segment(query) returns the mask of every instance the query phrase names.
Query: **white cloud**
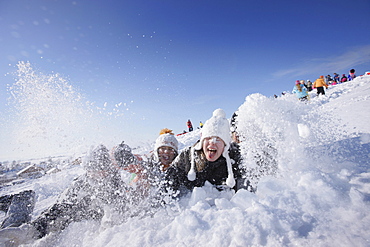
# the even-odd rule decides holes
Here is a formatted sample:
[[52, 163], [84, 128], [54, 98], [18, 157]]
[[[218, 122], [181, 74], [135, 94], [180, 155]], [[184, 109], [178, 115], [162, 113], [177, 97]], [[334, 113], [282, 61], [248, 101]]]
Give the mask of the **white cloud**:
[[332, 71], [349, 70], [347, 69], [370, 61], [370, 44], [365, 46], [361, 46], [353, 47], [348, 51], [340, 55], [331, 57], [310, 59], [310, 60], [305, 62], [294, 68], [290, 68], [285, 70], [280, 70], [272, 74], [276, 77], [295, 76], [299, 76], [306, 75], [307, 72], [312, 73], [317, 73], [319, 74], [323, 71]]

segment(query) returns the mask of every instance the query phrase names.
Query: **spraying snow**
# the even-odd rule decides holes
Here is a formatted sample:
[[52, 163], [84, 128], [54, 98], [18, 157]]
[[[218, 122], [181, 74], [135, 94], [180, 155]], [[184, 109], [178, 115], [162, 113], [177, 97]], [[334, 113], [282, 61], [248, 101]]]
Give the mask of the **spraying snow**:
[[54, 74], [46, 75], [34, 69], [29, 62], [19, 62], [15, 83], [7, 88], [11, 97], [9, 99], [10, 113], [8, 123], [2, 123], [4, 130], [3, 135], [9, 135], [3, 139], [10, 142], [2, 143], [0, 154], [1, 159], [19, 159], [42, 158], [51, 156], [68, 155], [79, 155], [86, 152], [90, 145], [96, 145], [104, 140], [108, 136], [107, 131], [115, 133], [119, 133], [115, 127], [111, 126], [104, 115], [111, 116], [120, 116], [119, 107], [121, 107], [121, 103], [117, 104], [110, 112], [106, 108], [106, 102], [103, 108], [95, 106], [93, 102], [87, 101], [82, 94], [65, 79], [58, 74]]
[[[132, 217], [122, 224], [106, 228], [92, 221], [74, 222], [60, 234], [52, 234], [36, 242], [31, 246], [226, 246], [369, 246], [370, 236], [370, 185], [369, 157], [370, 149], [370, 100], [369, 96], [370, 84], [370, 76], [357, 77], [354, 81], [329, 87], [325, 96], [316, 97], [311, 92], [309, 104], [298, 101], [294, 95], [289, 94], [276, 99], [257, 94], [247, 96], [244, 103], [237, 110], [237, 124], [241, 139], [240, 147], [244, 159], [243, 164], [248, 170], [248, 176], [257, 188], [256, 194], [242, 189], [235, 193], [231, 191], [219, 191], [209, 184], [201, 188], [195, 188], [193, 192], [177, 202], [158, 209], [156, 213], [150, 217]], [[81, 174], [81, 167], [66, 167], [62, 172], [43, 176], [39, 179], [29, 180], [22, 184], [2, 188], [1, 194], [22, 190], [28, 187], [34, 189], [37, 195], [37, 202], [33, 217], [37, 217], [41, 211], [54, 202], [57, 194], [69, 185], [74, 174]], [[180, 149], [193, 144], [199, 137], [199, 130], [178, 137]], [[270, 166], [263, 167], [252, 164], [251, 159], [262, 152], [268, 152], [268, 159], [277, 161]], [[41, 111], [37, 116], [46, 116]]]

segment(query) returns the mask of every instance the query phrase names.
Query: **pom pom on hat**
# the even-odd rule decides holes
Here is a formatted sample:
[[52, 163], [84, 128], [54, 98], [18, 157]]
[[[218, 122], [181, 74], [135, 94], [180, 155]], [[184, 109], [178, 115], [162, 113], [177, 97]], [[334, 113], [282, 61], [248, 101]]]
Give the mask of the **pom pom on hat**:
[[174, 133], [172, 132], [173, 131], [167, 128], [165, 128], [161, 130], [159, 134], [160, 135], [165, 134], [169, 134], [174, 135]]
[[229, 121], [226, 118], [225, 112], [221, 109], [216, 109], [213, 113], [212, 117], [206, 121], [201, 131], [201, 138], [198, 144], [193, 147], [191, 151], [191, 167], [188, 173], [188, 180], [194, 181], [196, 177], [194, 156], [193, 158], [194, 149], [201, 150], [202, 148], [203, 142], [205, 138], [215, 136], [220, 138], [224, 141], [225, 145], [224, 150], [222, 154], [225, 157], [227, 166], [228, 173], [228, 177], [226, 183], [230, 188], [234, 187], [235, 183], [234, 175], [233, 174], [231, 161], [228, 153], [231, 141], [231, 137]]

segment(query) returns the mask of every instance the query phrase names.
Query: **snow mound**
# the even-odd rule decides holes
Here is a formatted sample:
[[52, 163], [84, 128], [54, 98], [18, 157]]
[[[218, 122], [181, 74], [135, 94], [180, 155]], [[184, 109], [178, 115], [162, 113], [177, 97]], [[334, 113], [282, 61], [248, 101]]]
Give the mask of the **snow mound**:
[[[229, 191], [218, 191], [208, 184], [201, 188], [195, 188], [192, 193], [176, 202], [160, 209], [151, 217], [131, 217], [123, 224], [112, 227], [103, 227], [91, 221], [73, 223], [60, 234], [53, 234], [38, 241], [31, 246], [237, 246], [369, 246], [370, 232], [370, 173], [369, 169], [370, 137], [370, 93], [370, 77], [364, 76], [349, 82], [329, 87], [325, 96], [317, 96], [312, 92], [308, 103], [300, 102], [290, 94], [276, 99], [257, 94], [247, 96], [244, 103], [237, 109], [237, 124], [241, 139], [240, 147], [244, 160], [243, 164], [250, 179], [257, 188], [256, 194], [241, 190], [237, 192]], [[60, 178], [53, 180], [35, 179], [31, 185], [38, 188], [38, 199], [35, 214], [39, 213], [50, 193], [46, 188], [58, 188], [57, 184], [68, 184], [70, 180], [64, 181]], [[200, 129], [178, 137], [180, 149], [195, 143], [199, 138]], [[264, 159], [266, 166], [252, 162], [257, 158]], [[2, 193], [6, 193], [8, 188], [4, 188]]]

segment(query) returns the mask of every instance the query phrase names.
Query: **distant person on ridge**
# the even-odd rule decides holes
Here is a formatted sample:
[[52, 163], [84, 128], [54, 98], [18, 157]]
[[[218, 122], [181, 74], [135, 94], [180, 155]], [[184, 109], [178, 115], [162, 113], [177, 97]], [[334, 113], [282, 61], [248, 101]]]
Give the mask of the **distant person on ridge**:
[[330, 75], [328, 75], [324, 78], [326, 78], [326, 82], [328, 85], [332, 84], [333, 79], [332, 78]]
[[301, 84], [303, 83], [301, 83], [297, 80], [292, 92], [295, 93], [299, 100], [303, 101], [307, 101], [308, 99], [308, 95], [306, 87]]
[[301, 80], [299, 81], [302, 87], [306, 87], [307, 89], [306, 83], [305, 85], [305, 80]]
[[340, 81], [339, 74], [335, 73], [334, 74], [333, 78], [335, 82], [336, 83], [340, 83]]
[[312, 82], [309, 80], [308, 79], [306, 83], [307, 89], [309, 92], [312, 91]]
[[328, 88], [328, 86], [325, 82], [324, 80], [324, 76], [321, 75], [320, 78], [316, 79], [313, 85], [313, 87], [317, 89], [317, 95], [321, 94], [324, 95], [325, 95], [324, 87]]
[[200, 128], [204, 127], [203, 126], [203, 124], [201, 120], [199, 126], [200, 124]]
[[342, 82], [340, 83], [346, 82], [348, 80], [345, 74], [343, 74], [340, 81]]
[[356, 78], [355, 71], [355, 69], [351, 69], [349, 72], [349, 77], [348, 75], [349, 80], [354, 80], [352, 79]]
[[189, 132], [193, 131], [193, 127], [191, 122], [190, 119], [187, 121], [187, 125]]

